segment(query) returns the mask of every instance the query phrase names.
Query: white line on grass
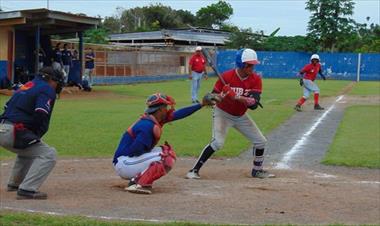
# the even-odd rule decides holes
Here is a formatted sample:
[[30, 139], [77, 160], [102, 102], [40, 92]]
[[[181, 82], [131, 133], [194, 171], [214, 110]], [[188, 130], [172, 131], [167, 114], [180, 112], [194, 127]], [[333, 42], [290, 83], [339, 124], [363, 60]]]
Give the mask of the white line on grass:
[[344, 95], [340, 95], [335, 101], [328, 109], [328, 110], [323, 113], [323, 114], [310, 128], [297, 142], [284, 156], [280, 162], [276, 164], [275, 168], [278, 169], [290, 169], [289, 162], [293, 156], [293, 155], [302, 150], [302, 146], [306, 143], [309, 137], [314, 131], [322, 121], [335, 106], [336, 103], [343, 99]]
[[[118, 217], [100, 216], [92, 215], [81, 215], [81, 216], [94, 219], [112, 220], [127, 221], [133, 221], [152, 222], [159, 223], [168, 222], [172, 222], [169, 220], [170, 221], [166, 221], [155, 219], [146, 219], [138, 218]], [[8, 207], [1, 207], [4, 209], [15, 211], [19, 211], [33, 213], [37, 213], [50, 215], [57, 216], [71, 216], [68, 214], [50, 211], [41, 211], [37, 210], [20, 208]]]

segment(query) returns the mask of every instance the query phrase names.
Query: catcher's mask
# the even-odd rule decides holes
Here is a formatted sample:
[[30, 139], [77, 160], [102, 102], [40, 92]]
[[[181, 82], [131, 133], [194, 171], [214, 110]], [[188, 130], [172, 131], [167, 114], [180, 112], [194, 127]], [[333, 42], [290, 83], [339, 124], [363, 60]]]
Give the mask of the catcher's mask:
[[62, 90], [64, 83], [64, 76], [63, 72], [57, 69], [54, 69], [50, 66], [42, 68], [39, 72], [39, 74], [45, 81], [49, 81], [50, 79], [56, 82], [57, 82], [56, 91], [57, 94], [59, 94]]
[[159, 93], [155, 93], [147, 98], [146, 103], [147, 107], [145, 111], [145, 113], [151, 114], [155, 112], [160, 108], [163, 106], [167, 106], [168, 105], [174, 107], [175, 103], [175, 101], [172, 97]]

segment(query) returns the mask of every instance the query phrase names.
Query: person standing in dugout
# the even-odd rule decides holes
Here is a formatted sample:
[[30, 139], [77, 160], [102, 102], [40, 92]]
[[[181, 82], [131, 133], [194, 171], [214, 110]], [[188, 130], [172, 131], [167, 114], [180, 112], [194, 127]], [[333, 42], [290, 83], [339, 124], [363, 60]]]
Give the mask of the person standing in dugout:
[[254, 68], [259, 62], [255, 51], [247, 48], [238, 51], [236, 57], [236, 68], [225, 72], [221, 76], [224, 81], [219, 78], [215, 84], [213, 89], [213, 93], [218, 93], [224, 98], [216, 105], [213, 112], [212, 137], [211, 142], [205, 146], [192, 169], [187, 173], [186, 178], [191, 179], [200, 179], [199, 171], [206, 162], [215, 152], [223, 147], [228, 130], [232, 127], [236, 129], [250, 141], [253, 145], [253, 167], [251, 173], [252, 177], [259, 178], [270, 178], [275, 176], [263, 170], [264, 151], [267, 141], [262, 133], [255, 123], [246, 112], [249, 109], [253, 110], [262, 105], [259, 103], [262, 90], [262, 82], [261, 77], [254, 72]]
[[313, 81], [316, 79], [318, 72], [325, 81], [326, 79], [327, 78], [323, 75], [321, 66], [319, 62], [320, 60], [319, 55], [315, 54], [313, 54], [310, 59], [311, 63], [304, 66], [302, 70], [299, 73], [301, 77], [300, 80], [300, 86], [303, 86], [303, 95], [298, 101], [298, 102], [294, 108], [295, 110], [300, 112], [302, 111], [301, 107], [306, 101], [312, 92], [314, 93], [314, 109], [317, 110], [324, 110], [324, 108], [319, 105], [319, 96], [320, 90], [316, 83]]
[[190, 68], [189, 78], [191, 81], [191, 95], [192, 103], [199, 103], [198, 98], [198, 94], [202, 77], [204, 76], [205, 79], [207, 79], [207, 73], [205, 65], [206, 61], [203, 56], [201, 52], [202, 51], [202, 47], [197, 45], [195, 53], [190, 59], [189, 62], [189, 70]]
[[206, 105], [212, 105], [219, 101], [218, 95], [208, 94], [203, 97], [202, 104], [196, 104], [176, 110], [174, 108], [175, 102], [173, 98], [169, 96], [159, 93], [149, 96], [146, 102], [147, 107], [144, 114], [133, 124], [131, 125], [123, 135], [113, 158], [113, 165], [117, 175], [124, 179], [131, 180], [125, 190], [133, 193], [148, 194], [152, 194], [152, 185], [154, 181], [165, 175], [170, 171], [174, 164], [176, 159], [176, 155], [172, 147], [166, 141], [163, 145], [157, 146], [163, 131], [163, 127], [166, 123], [184, 118], [189, 116]]
[[48, 67], [43, 67], [35, 78], [19, 88], [5, 105], [3, 114], [0, 117], [0, 145], [6, 149], [17, 154], [16, 159], [7, 186], [7, 192], [17, 191], [17, 199], [47, 199], [47, 194], [39, 191], [40, 187], [54, 167], [56, 162], [56, 149], [48, 145], [41, 140], [44, 134], [48, 131], [50, 120], [57, 94], [61, 92], [63, 84], [63, 73], [59, 70]]

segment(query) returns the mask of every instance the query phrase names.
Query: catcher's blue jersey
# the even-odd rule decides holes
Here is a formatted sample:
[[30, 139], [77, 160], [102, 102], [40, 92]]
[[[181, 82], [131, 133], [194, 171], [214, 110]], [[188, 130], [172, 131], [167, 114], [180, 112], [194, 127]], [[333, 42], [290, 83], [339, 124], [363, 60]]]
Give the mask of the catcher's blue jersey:
[[131, 157], [138, 156], [151, 151], [158, 142], [160, 138], [161, 133], [161, 129], [164, 124], [168, 122], [178, 120], [186, 117], [197, 111], [201, 108], [201, 104], [195, 104], [169, 113], [166, 120], [161, 124], [158, 123], [153, 116], [145, 114], [124, 133], [122, 137], [118, 147], [114, 155], [113, 162], [115, 165], [117, 162], [117, 158], [121, 156], [127, 156]]

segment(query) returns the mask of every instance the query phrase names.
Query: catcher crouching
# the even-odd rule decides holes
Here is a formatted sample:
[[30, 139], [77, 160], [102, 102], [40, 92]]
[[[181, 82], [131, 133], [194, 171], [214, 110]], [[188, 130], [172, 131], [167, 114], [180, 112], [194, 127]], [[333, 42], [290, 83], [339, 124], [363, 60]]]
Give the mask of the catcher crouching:
[[213, 105], [221, 100], [217, 94], [206, 94], [201, 103], [194, 104], [177, 110], [174, 109], [175, 101], [172, 97], [160, 93], [156, 93], [148, 97], [146, 101], [147, 107], [144, 114], [134, 123], [129, 127], [122, 137], [113, 159], [113, 165], [117, 175], [124, 179], [131, 180], [125, 190], [133, 193], [146, 194], [151, 194], [153, 182], [165, 175], [172, 169], [176, 160], [176, 155], [174, 149], [166, 142], [162, 145], [156, 146], [159, 142], [164, 124], [173, 121], [185, 118], [207, 105]]

